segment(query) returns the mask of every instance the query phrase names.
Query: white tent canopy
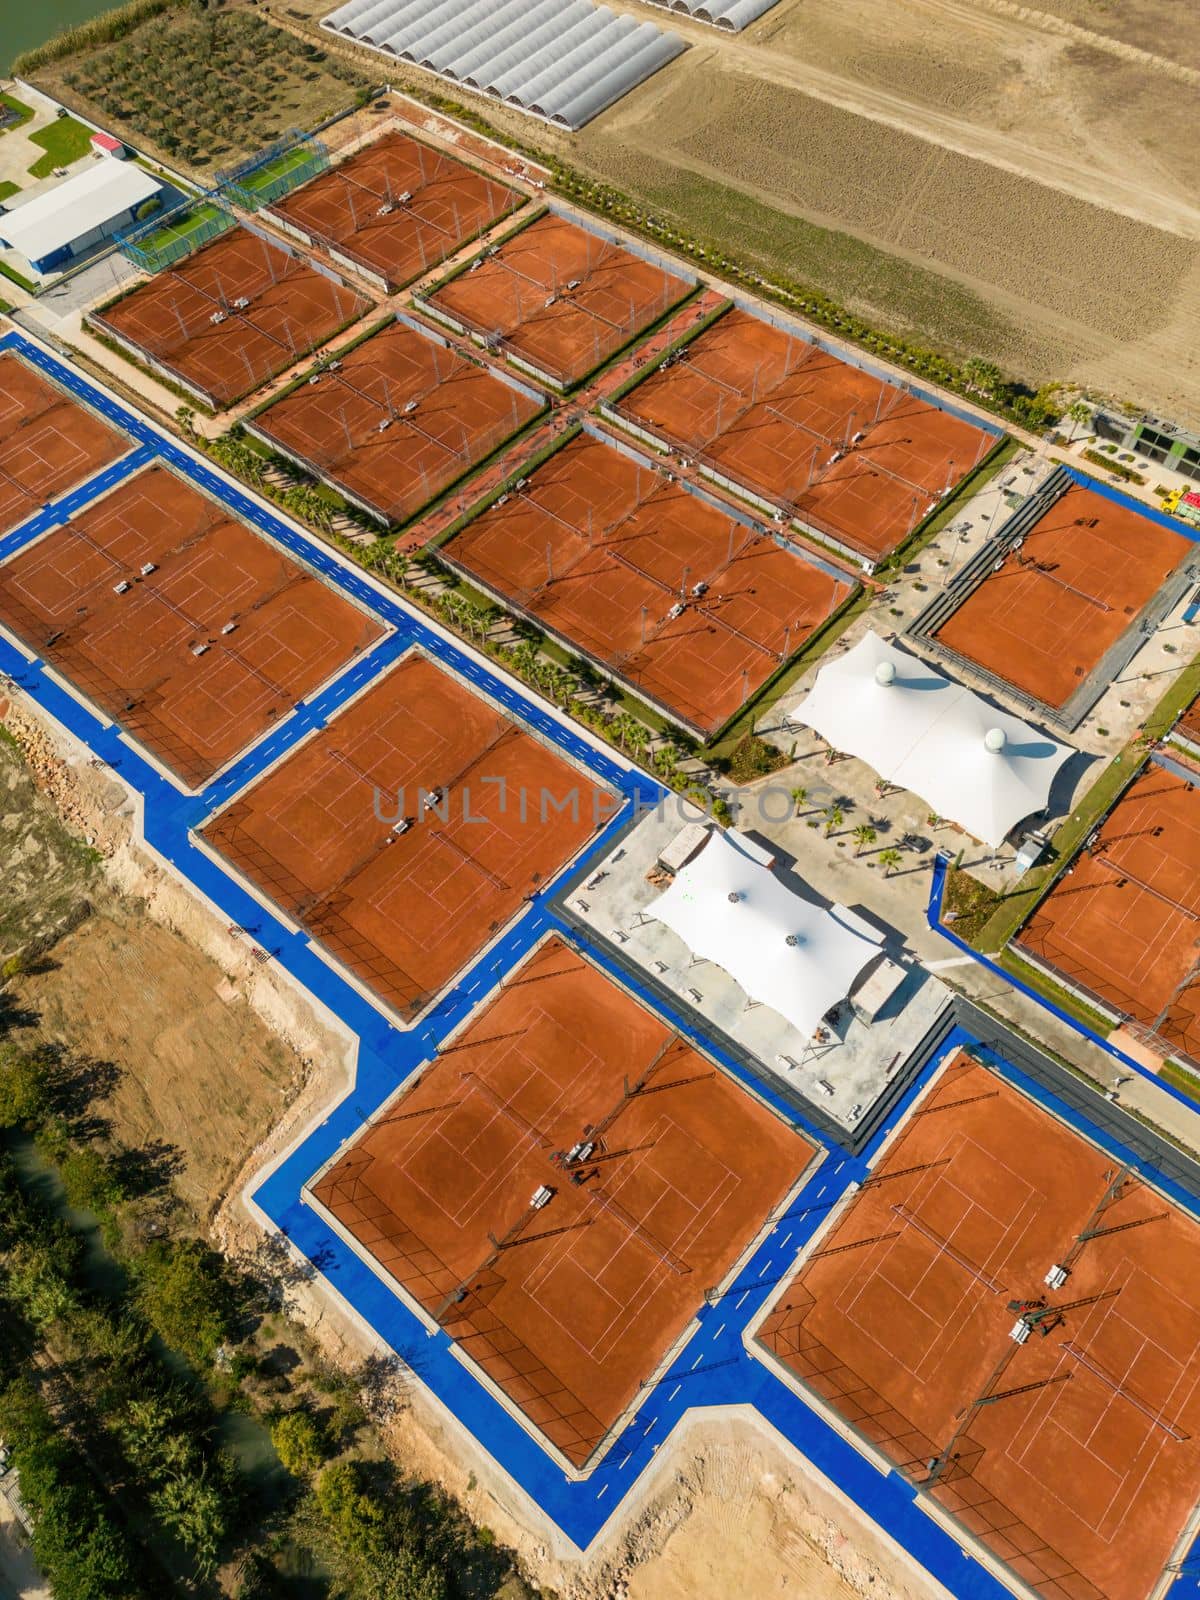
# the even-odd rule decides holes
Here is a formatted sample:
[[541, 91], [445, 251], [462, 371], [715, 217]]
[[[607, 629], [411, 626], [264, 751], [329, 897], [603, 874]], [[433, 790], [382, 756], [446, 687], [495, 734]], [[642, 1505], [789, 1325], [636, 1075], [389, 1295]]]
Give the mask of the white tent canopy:
[[650, 906], [646, 914], [670, 927], [694, 955], [722, 967], [752, 999], [774, 1009], [806, 1038], [812, 1037], [824, 1014], [849, 994], [862, 969], [880, 954], [878, 945], [838, 920], [835, 910], [825, 910], [793, 893], [771, 870], [739, 849], [735, 837], [714, 827], [704, 848], [677, 873], [672, 883]]
[[1044, 735], [870, 631], [854, 648], [821, 668], [811, 691], [791, 714], [791, 720], [816, 730], [834, 749], [858, 756], [886, 780], [918, 794], [937, 814], [959, 823], [968, 833], [994, 847], [1024, 818], [1045, 808], [1054, 779], [1074, 750]]

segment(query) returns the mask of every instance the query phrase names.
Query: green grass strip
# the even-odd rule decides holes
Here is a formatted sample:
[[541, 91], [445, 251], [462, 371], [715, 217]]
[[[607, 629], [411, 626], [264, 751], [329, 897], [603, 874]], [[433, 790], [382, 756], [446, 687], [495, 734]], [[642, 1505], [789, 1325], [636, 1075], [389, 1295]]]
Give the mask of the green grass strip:
[[39, 290], [39, 285], [26, 278], [4, 262], [0, 260], [0, 274], [31, 294], [37, 294]]
[[1112, 1017], [1096, 1009], [1085, 1000], [1049, 977], [1038, 967], [1027, 962], [1010, 950], [1006, 950], [998, 957], [998, 964], [1007, 972], [1044, 996], [1056, 1006], [1102, 1038], [1106, 1038], [1118, 1025]]
[[1196, 1101], [1200, 1102], [1200, 1081], [1195, 1074], [1170, 1062], [1164, 1062], [1157, 1073], [1159, 1077]]
[[50, 178], [56, 168], [69, 165], [90, 153], [92, 130], [69, 116], [58, 117], [44, 128], [27, 136], [30, 142], [42, 148], [46, 153], [35, 161], [28, 170], [35, 179]]

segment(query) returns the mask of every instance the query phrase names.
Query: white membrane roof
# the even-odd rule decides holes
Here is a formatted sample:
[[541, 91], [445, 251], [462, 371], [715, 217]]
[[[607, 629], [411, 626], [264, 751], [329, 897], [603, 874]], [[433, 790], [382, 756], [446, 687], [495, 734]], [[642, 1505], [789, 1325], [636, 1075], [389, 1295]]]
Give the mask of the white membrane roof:
[[922, 797], [938, 815], [956, 822], [975, 838], [995, 847], [1026, 817], [1046, 808], [1053, 781], [1073, 751], [871, 632], [843, 655], [822, 667], [808, 696], [792, 711], [790, 720], [814, 729], [836, 750], [857, 756], [884, 778]]
[[729, 974], [751, 999], [772, 1008], [804, 1036], [811, 1038], [825, 1013], [848, 996], [862, 970], [879, 955], [879, 945], [840, 921], [835, 908], [825, 909], [794, 892], [772, 870], [740, 849], [735, 836], [714, 827], [704, 848], [677, 873], [670, 886], [647, 909], [647, 915], [669, 926], [695, 956], [712, 962]]

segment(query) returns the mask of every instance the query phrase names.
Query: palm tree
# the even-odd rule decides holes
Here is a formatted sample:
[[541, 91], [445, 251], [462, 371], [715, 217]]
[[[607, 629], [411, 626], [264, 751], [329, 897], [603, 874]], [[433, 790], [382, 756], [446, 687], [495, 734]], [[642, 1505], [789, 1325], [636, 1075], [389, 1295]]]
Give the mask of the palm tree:
[[844, 813], [838, 805], [831, 805], [825, 811], [825, 836], [828, 838], [836, 827], [840, 826], [844, 818]]
[[490, 615], [484, 608], [469, 600], [464, 599], [462, 613], [463, 625], [473, 641], [481, 642], [488, 630], [490, 623]]
[[885, 877], [890, 877], [895, 869], [900, 865], [902, 858], [901, 852], [892, 846], [880, 852], [878, 860], [885, 868]]
[[368, 570], [387, 572], [390, 565], [394, 549], [386, 538], [378, 538], [363, 550], [360, 558]]
[[665, 777], [669, 778], [674, 775], [678, 768], [680, 753], [677, 747], [672, 743], [668, 741], [660, 745], [655, 751], [652, 759], [652, 763], [656, 770]]
[[646, 747], [650, 738], [650, 731], [629, 712], [623, 710], [614, 717], [611, 732], [622, 750], [629, 750], [635, 755]]
[[538, 658], [539, 648], [535, 642], [529, 639], [522, 639], [512, 652], [511, 663], [514, 670], [519, 676], [527, 678], [532, 676], [534, 665]]
[[999, 387], [1003, 380], [1000, 369], [992, 363], [977, 358], [973, 358], [964, 363], [963, 371], [969, 390], [990, 395]]
[[855, 856], [860, 856], [867, 847], [875, 842], [878, 836], [875, 828], [866, 822], [855, 827], [853, 831], [853, 836], [858, 846]]
[[791, 789], [790, 793], [795, 809], [797, 815], [799, 815], [801, 810], [808, 798], [808, 789], [804, 786], [796, 786]]
[[1091, 421], [1092, 414], [1091, 409], [1085, 401], [1078, 399], [1067, 410], [1066, 415], [1070, 420], [1072, 425], [1068, 440], [1068, 444], [1074, 440], [1077, 427], [1085, 425]]

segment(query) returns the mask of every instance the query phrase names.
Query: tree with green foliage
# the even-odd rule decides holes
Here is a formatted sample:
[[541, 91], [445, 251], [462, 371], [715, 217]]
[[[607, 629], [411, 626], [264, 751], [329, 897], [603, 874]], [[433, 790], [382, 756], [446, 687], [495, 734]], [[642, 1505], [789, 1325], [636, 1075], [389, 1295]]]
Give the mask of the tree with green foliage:
[[999, 368], [993, 363], [977, 358], [971, 358], [965, 362], [962, 369], [966, 387], [968, 391], [982, 394], [989, 397], [994, 396], [1003, 385], [1003, 376]]
[[0, 1128], [14, 1128], [33, 1125], [45, 1115], [48, 1105], [48, 1093], [43, 1068], [33, 1056], [6, 1045], [0, 1045]]
[[74, 1145], [65, 1152], [58, 1164], [68, 1201], [74, 1207], [102, 1216], [129, 1198], [115, 1161], [93, 1145]]
[[153, 1240], [134, 1264], [138, 1282], [138, 1306], [159, 1336], [199, 1369], [209, 1366], [218, 1347], [230, 1336], [229, 1291], [220, 1257], [198, 1238], [178, 1241]]
[[876, 828], [868, 823], [863, 823], [856, 826], [852, 832], [857, 845], [856, 856], [861, 856], [866, 848], [875, 842], [878, 836]]
[[447, 1600], [449, 1589], [444, 1563], [426, 1551], [421, 1526], [406, 1498], [371, 1481], [368, 1465], [361, 1462], [338, 1462], [326, 1468], [318, 1480], [313, 1502], [325, 1528], [337, 1545], [335, 1566], [348, 1581], [343, 1584], [358, 1600]]
[[878, 859], [880, 864], [885, 868], [885, 877], [891, 877], [894, 871], [901, 863], [903, 858], [899, 850], [892, 846], [880, 852]]
[[172, 1531], [184, 1546], [202, 1575], [209, 1576], [216, 1570], [220, 1545], [229, 1531], [228, 1501], [223, 1488], [209, 1479], [205, 1464], [197, 1468], [178, 1470], [149, 1494], [150, 1504], [163, 1525]]
[[318, 1470], [326, 1459], [327, 1445], [323, 1431], [315, 1420], [306, 1410], [294, 1410], [279, 1418], [271, 1428], [271, 1439], [282, 1464], [294, 1477], [307, 1478]]
[[5, 1263], [9, 1292], [31, 1322], [40, 1329], [59, 1321], [77, 1307], [78, 1297], [73, 1282], [81, 1252], [80, 1241], [65, 1222], [53, 1221], [35, 1231], [22, 1214], [19, 1237], [8, 1249]]
[[61, 1434], [52, 1415], [30, 1379], [12, 1382], [0, 1395], [0, 1431], [11, 1451], [11, 1464], [19, 1475], [21, 1494], [33, 1522], [33, 1556], [49, 1581], [56, 1600], [140, 1600], [145, 1591], [137, 1579], [137, 1560], [125, 1528], [108, 1512], [79, 1448]]
[[1082, 427], [1090, 423], [1092, 419], [1092, 409], [1084, 400], [1078, 399], [1067, 409], [1066, 416], [1071, 421], [1071, 428], [1068, 438], [1068, 443], [1072, 442], [1076, 435], [1077, 428]]
[[681, 757], [681, 753], [677, 745], [669, 741], [665, 741], [656, 748], [651, 759], [651, 764], [658, 773], [669, 781], [677, 774]]
[[827, 807], [825, 813], [825, 824], [824, 829], [825, 837], [830, 837], [835, 829], [840, 826], [844, 819], [844, 814], [841, 808], [835, 804]]
[[612, 734], [621, 749], [625, 751], [633, 751], [641, 735], [645, 734], [644, 726], [629, 712], [620, 712], [614, 719], [612, 725]]

